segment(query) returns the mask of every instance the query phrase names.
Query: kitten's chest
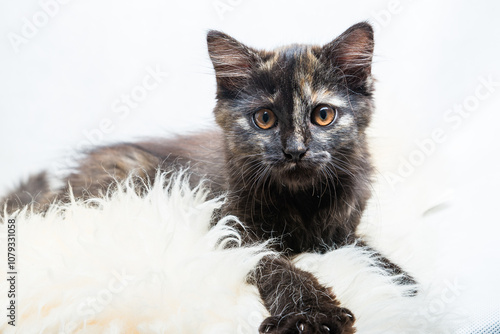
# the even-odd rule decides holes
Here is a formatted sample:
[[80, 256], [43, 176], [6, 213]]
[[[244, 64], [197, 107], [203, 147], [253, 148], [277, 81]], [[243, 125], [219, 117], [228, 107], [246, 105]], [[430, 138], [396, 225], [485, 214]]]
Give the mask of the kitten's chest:
[[306, 226], [311, 224], [318, 225], [328, 225], [331, 207], [327, 199], [314, 195], [296, 194], [289, 195], [278, 197], [274, 200], [274, 205], [269, 208], [277, 221], [282, 221], [283, 224], [291, 223], [294, 225]]
[[298, 253], [306, 251], [324, 251], [325, 247], [333, 247], [340, 240], [346, 239], [345, 231], [335, 215], [334, 204], [330, 198], [321, 197], [314, 194], [283, 194], [275, 197], [270, 201], [259, 201], [249, 210], [245, 210], [245, 216], [244, 223], [248, 225], [260, 241], [278, 238], [280, 251], [288, 251], [292, 253]]

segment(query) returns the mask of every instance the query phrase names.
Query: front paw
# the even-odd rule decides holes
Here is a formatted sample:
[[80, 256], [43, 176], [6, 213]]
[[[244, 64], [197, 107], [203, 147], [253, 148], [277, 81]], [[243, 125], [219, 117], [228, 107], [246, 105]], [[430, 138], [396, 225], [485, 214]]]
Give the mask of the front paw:
[[259, 333], [278, 334], [316, 334], [325, 333], [334, 334], [351, 334], [356, 332], [353, 326], [355, 320], [353, 315], [348, 309], [337, 307], [333, 310], [329, 310], [328, 314], [322, 313], [312, 314], [314, 313], [295, 313], [282, 316], [272, 316], [265, 319], [260, 326]]

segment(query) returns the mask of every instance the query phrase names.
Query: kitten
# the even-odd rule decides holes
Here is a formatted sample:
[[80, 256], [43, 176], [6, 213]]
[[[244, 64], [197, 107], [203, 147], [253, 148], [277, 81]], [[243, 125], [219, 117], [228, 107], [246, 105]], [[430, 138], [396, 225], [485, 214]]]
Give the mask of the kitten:
[[[207, 36], [208, 50], [215, 70], [217, 86], [217, 102], [214, 112], [217, 123], [222, 130], [194, 135], [130, 144], [122, 144], [95, 149], [87, 154], [78, 167], [66, 180], [76, 197], [98, 196], [117, 180], [123, 180], [134, 170], [140, 177], [152, 180], [158, 171], [190, 166], [192, 185], [196, 184], [203, 178], [208, 178], [212, 196], [227, 193], [228, 199], [219, 215], [233, 214], [246, 225], [240, 231], [247, 244], [276, 238], [275, 248], [284, 255], [279, 258], [264, 258], [249, 279], [258, 287], [262, 299], [271, 316], [261, 324], [260, 333], [355, 333], [354, 316], [349, 310], [342, 308], [331, 290], [321, 285], [312, 274], [294, 267], [290, 260], [294, 255], [308, 251], [325, 252], [341, 245], [356, 243], [367, 246], [354, 234], [370, 194], [370, 179], [372, 171], [365, 133], [374, 108], [371, 66], [374, 45], [372, 27], [366, 23], [359, 23], [350, 28], [333, 41], [323, 46], [293, 45], [270, 51], [253, 49], [218, 31], [210, 31]], [[69, 187], [51, 192], [40, 175], [24, 186], [42, 206], [57, 198], [63, 201]], [[390, 261], [381, 257], [383, 265], [391, 273], [403, 275], [403, 283], [414, 283], [413, 279]], [[8, 212], [30, 202], [18, 195], [19, 202], [7, 201]], [[14, 199], [19, 191], [9, 195]], [[29, 187], [36, 182], [39, 187]]]

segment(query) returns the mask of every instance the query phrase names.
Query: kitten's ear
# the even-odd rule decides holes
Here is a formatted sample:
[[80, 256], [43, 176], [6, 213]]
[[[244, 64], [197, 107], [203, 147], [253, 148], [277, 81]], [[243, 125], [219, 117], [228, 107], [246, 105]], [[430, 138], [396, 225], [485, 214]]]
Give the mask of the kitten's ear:
[[207, 35], [208, 52], [214, 67], [217, 81], [218, 88], [229, 90], [237, 90], [248, 78], [254, 65], [258, 59], [257, 53], [253, 50], [229, 36], [219, 31], [210, 30]]
[[362, 22], [352, 26], [334, 40], [322, 48], [322, 57], [337, 69], [342, 71], [348, 84], [353, 87], [359, 87], [364, 85], [371, 74], [371, 67], [374, 47], [373, 30], [370, 24]]

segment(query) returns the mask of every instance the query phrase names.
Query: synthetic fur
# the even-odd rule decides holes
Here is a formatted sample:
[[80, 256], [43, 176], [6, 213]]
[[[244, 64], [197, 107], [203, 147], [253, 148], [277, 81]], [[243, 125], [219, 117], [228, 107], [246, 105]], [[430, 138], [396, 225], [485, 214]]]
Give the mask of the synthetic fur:
[[[133, 188], [138, 179], [130, 179], [127, 184], [105, 198], [95, 198], [85, 201], [72, 199], [69, 204], [52, 205], [45, 216], [24, 210], [16, 215], [19, 240], [18, 247], [18, 327], [14, 328], [6, 324], [6, 318], [2, 317], [0, 329], [3, 333], [52, 332], [77, 333], [256, 333], [261, 322], [268, 314], [260, 302], [258, 292], [254, 286], [245, 283], [246, 276], [264, 255], [273, 254], [263, 245], [223, 249], [220, 241], [227, 237], [237, 241], [239, 236], [227, 224], [236, 220], [232, 217], [223, 218], [214, 228], [210, 229], [210, 217], [223, 204], [224, 198], [207, 200], [207, 193], [202, 186], [191, 189], [185, 177], [178, 175], [169, 183], [165, 183], [165, 174], [141, 197]], [[361, 247], [346, 246], [323, 254], [302, 254], [295, 261], [298, 267], [309, 270], [326, 286], [331, 286], [341, 303], [355, 313], [357, 333], [446, 333], [450, 325], [442, 319], [423, 323], [414, 317], [418, 310], [425, 309], [429, 302], [427, 296], [433, 291], [424, 291], [416, 297], [404, 297], [413, 287], [400, 285], [377, 266], [377, 257]], [[6, 280], [0, 280], [1, 304], [6, 305]], [[6, 231], [2, 227], [0, 236], [5, 249]], [[5, 268], [5, 257], [0, 264]]]

